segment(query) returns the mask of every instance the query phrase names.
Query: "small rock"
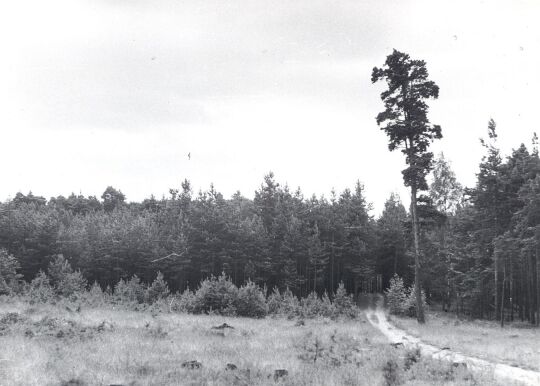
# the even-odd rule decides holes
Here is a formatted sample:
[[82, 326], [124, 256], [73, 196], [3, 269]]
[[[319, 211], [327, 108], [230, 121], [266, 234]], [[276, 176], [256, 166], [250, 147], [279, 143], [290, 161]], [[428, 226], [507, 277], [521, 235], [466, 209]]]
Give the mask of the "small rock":
[[217, 326], [213, 326], [212, 329], [219, 329], [217, 330], [225, 329], [230, 328], [228, 329], [233, 329], [235, 328], [231, 326], [226, 323], [222, 323], [224, 324]]
[[199, 369], [202, 367], [202, 363], [201, 363], [197, 361], [193, 360], [191, 361], [187, 361], [182, 363], [181, 367], [183, 368], [192, 369]]
[[76, 378], [74, 378], [67, 381], [62, 382], [60, 385], [63, 386], [86, 386], [87, 384], [83, 380]]
[[103, 321], [98, 325], [97, 330], [98, 332], [102, 332], [108, 330], [113, 330], [114, 328], [114, 326], [110, 323], [106, 321]]
[[395, 348], [402, 347], [405, 345], [401, 342], [397, 342], [395, 343], [391, 343], [391, 347], [392, 346]]
[[467, 364], [464, 362], [454, 362], [453, 361], [452, 366], [458, 368], [458, 367], [462, 367], [466, 369], [467, 368]]
[[288, 375], [288, 371], [285, 369], [277, 369], [275, 370], [274, 371], [274, 375], [273, 377], [274, 381], [278, 381], [279, 379], [287, 376]]
[[304, 320], [301, 319], [299, 320], [295, 323], [295, 326], [305, 326], [305, 324]]
[[65, 334], [63, 330], [59, 330], [56, 335], [57, 338], [62, 338], [66, 335]]
[[237, 366], [236, 365], [231, 363], [227, 363], [226, 368], [226, 370], [230, 371], [235, 370], [237, 370]]
[[450, 347], [443, 347], [442, 346], [441, 351], [444, 350], [450, 350]]

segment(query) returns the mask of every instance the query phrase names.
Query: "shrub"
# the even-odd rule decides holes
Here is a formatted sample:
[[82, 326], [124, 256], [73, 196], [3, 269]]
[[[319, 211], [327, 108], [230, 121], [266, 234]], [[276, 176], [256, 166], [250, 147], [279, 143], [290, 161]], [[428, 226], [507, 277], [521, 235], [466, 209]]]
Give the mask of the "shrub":
[[99, 284], [95, 281], [87, 292], [86, 292], [84, 297], [85, 301], [94, 306], [101, 305], [102, 305], [107, 302], [109, 295], [105, 292], [104, 292]]
[[268, 312], [265, 296], [261, 288], [250, 280], [239, 289], [237, 300], [235, 305], [237, 313], [240, 316], [260, 318], [264, 317]]
[[287, 287], [285, 291], [282, 294], [282, 301], [280, 309], [280, 314], [290, 316], [288, 317], [293, 317], [299, 314], [300, 310], [300, 302], [298, 298], [293, 294], [291, 290]]
[[336, 308], [335, 304], [331, 302], [330, 298], [327, 292], [325, 291], [321, 299], [320, 314], [321, 316], [326, 317], [334, 317], [336, 314]]
[[[405, 287], [402, 280], [399, 276], [395, 275], [390, 281], [390, 286], [386, 293], [386, 297], [389, 310], [391, 314], [400, 315], [404, 315], [412, 317], [416, 316], [416, 306], [415, 287], [409, 288]], [[421, 293], [423, 305], [426, 307], [425, 294], [422, 289]]]
[[51, 301], [54, 297], [54, 291], [50, 283], [49, 277], [42, 271], [40, 270], [36, 276], [31, 282], [28, 287], [27, 292], [31, 302], [46, 302]]
[[84, 291], [87, 285], [87, 281], [83, 276], [80, 271], [74, 271], [68, 261], [60, 253], [49, 265], [47, 272], [52, 286], [56, 294], [67, 297], [71, 297]]
[[187, 289], [177, 297], [173, 303], [172, 307], [173, 311], [180, 312], [194, 313], [196, 297], [194, 292], [188, 289]]
[[389, 288], [385, 292], [388, 307], [391, 314], [400, 315], [404, 314], [405, 310], [405, 305], [407, 298], [407, 292], [402, 279], [396, 273], [391, 280], [390, 278], [390, 284]]
[[307, 297], [300, 299], [300, 314], [302, 317], [311, 318], [316, 316], [319, 314], [320, 302], [318, 297], [315, 292], [310, 292]]
[[300, 307], [300, 302], [296, 296], [287, 288], [282, 294], [276, 286], [272, 292], [267, 301], [268, 309], [268, 314], [288, 316], [290, 318], [301, 314]]
[[331, 302], [326, 292], [323, 296], [323, 298], [319, 298], [315, 292], [311, 292], [307, 297], [300, 300], [301, 307], [300, 308], [300, 313], [302, 317], [306, 317], [310, 318], [319, 316], [326, 317], [333, 317], [335, 314], [335, 307]]
[[357, 309], [355, 303], [351, 294], [347, 294], [344, 283], [340, 282], [337, 290], [334, 296], [334, 301], [333, 301], [337, 315], [352, 317], [353, 318], [357, 316]]
[[145, 299], [145, 287], [137, 275], [133, 275], [131, 279], [125, 282], [122, 278], [116, 285], [114, 291], [115, 298], [120, 301], [125, 302], [130, 302], [143, 303]]
[[22, 275], [18, 274], [16, 270], [20, 269], [20, 265], [16, 258], [12, 255], [8, 253], [5, 249], [0, 249], [0, 295], [11, 295], [19, 291], [21, 287], [21, 279]]
[[156, 279], [152, 283], [148, 289], [146, 298], [149, 303], [153, 303], [159, 300], [167, 297], [170, 293], [168, 286], [164, 278], [162, 273], [158, 271]]
[[[410, 317], [416, 317], [416, 303], [415, 288], [417, 287], [411, 287], [413, 288], [409, 288], [406, 292], [406, 299], [403, 306], [405, 314]], [[427, 307], [426, 302], [426, 298], [425, 293], [422, 289], [421, 292], [421, 299], [424, 309]]]
[[202, 281], [199, 287], [195, 293], [193, 308], [193, 313], [205, 313], [216, 312], [225, 315], [232, 315], [236, 314], [236, 310], [235, 306], [238, 296], [238, 289], [226, 275], [223, 273], [218, 277], [212, 276]]
[[267, 303], [268, 313], [271, 314], [279, 314], [281, 306], [282, 300], [282, 296], [278, 288], [274, 287], [271, 294], [268, 296]]

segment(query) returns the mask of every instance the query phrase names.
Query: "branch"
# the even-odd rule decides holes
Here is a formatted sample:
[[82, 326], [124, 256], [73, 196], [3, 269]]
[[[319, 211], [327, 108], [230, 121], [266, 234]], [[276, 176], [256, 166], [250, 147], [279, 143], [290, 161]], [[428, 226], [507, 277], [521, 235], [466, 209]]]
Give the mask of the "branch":
[[174, 252], [168, 255], [151, 261], [153, 263], [166, 259], [173, 256], [177, 257], [181, 257], [187, 250], [179, 254], [178, 254]]

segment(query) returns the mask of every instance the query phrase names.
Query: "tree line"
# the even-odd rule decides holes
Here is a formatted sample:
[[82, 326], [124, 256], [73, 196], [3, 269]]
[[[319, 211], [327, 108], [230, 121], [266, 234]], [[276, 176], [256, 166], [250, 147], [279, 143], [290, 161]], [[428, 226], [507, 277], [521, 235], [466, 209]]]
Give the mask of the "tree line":
[[[167, 197], [128, 203], [120, 190], [108, 187], [100, 199], [79, 195], [61, 196], [47, 200], [37, 195], [17, 193], [14, 198], [0, 204], [0, 245], [18, 260], [23, 278], [29, 282], [60, 253], [91, 283], [95, 281], [105, 288], [134, 275], [149, 283], [160, 270], [173, 291], [194, 288], [202, 279], [225, 272], [238, 287], [249, 279], [268, 288], [289, 289], [298, 296], [306, 296], [312, 292], [333, 294], [342, 280], [349, 292], [373, 291], [375, 277], [380, 274], [385, 288], [395, 273], [409, 283], [414, 283], [414, 241], [411, 216], [396, 194], [390, 194], [379, 217], [373, 217], [362, 183], [328, 197], [304, 197], [300, 189], [293, 191], [277, 182], [273, 174], [269, 173], [251, 200], [238, 193], [227, 199], [213, 187], [194, 195], [189, 181], [185, 180], [179, 189], [171, 189]], [[441, 302], [445, 308], [480, 318], [524, 319], [538, 324], [540, 266], [538, 256], [540, 237], [540, 162], [535, 138], [530, 152], [523, 144], [504, 160], [496, 144], [496, 123], [489, 121], [489, 139], [485, 141], [486, 155], [479, 166], [476, 187], [464, 189], [456, 179], [448, 161], [442, 155], [435, 161], [428, 194], [419, 196], [418, 215], [421, 282], [429, 301]]]
[[110, 287], [120, 280], [136, 275], [149, 283], [160, 270], [173, 290], [192, 288], [206, 278], [225, 273], [237, 287], [249, 280], [267, 288], [288, 289], [301, 298], [313, 292], [334, 294], [341, 281], [349, 292], [382, 290], [396, 274], [414, 286], [418, 322], [423, 322], [422, 289], [430, 302], [440, 301], [443, 308], [474, 317], [498, 319], [501, 323], [518, 318], [538, 325], [540, 321], [540, 264], [539, 259], [540, 225], [540, 165], [537, 136], [533, 137], [531, 151], [523, 144], [504, 159], [497, 145], [496, 123], [491, 119], [488, 124], [488, 139], [481, 140], [486, 152], [478, 168], [476, 186], [463, 189], [443, 155], [435, 160], [428, 148], [432, 141], [442, 138], [442, 127], [429, 123], [427, 99], [438, 99], [439, 87], [427, 77], [426, 63], [394, 50], [382, 67], [373, 69], [372, 82], [386, 81], [387, 88], [380, 94], [385, 108], [375, 119], [389, 139], [389, 151], [399, 150], [405, 155], [404, 184], [411, 189], [411, 204], [409, 212], [394, 193], [387, 200], [379, 218], [373, 217], [361, 183], [338, 194], [332, 190], [330, 197], [304, 197], [300, 188], [294, 191], [278, 183], [272, 173], [267, 174], [252, 200], [236, 193], [228, 200], [213, 187], [194, 195], [190, 182], [186, 179], [178, 189], [170, 189], [168, 197], [128, 203], [120, 190], [108, 186], [101, 198], [72, 195], [47, 199], [31, 194], [17, 193], [14, 198], [0, 204], [0, 247], [16, 257], [24, 280], [30, 280], [60, 253], [91, 282]]

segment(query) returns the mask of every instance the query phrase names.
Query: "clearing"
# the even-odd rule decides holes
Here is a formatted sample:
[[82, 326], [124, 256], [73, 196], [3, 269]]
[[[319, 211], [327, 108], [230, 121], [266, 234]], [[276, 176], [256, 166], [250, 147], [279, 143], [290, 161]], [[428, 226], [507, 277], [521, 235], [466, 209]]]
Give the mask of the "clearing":
[[[254, 319], [205, 315], [130, 311], [121, 309], [83, 307], [78, 311], [75, 306], [60, 302], [55, 305], [31, 305], [18, 301], [1, 301], [0, 306], [0, 379], [3, 385], [174, 385], [329, 385], [491, 385], [496, 384], [491, 373], [472, 374], [468, 369], [453, 367], [450, 363], [417, 356], [412, 350], [391, 347], [385, 336], [372, 327], [364, 317], [354, 320], [309, 319], [302, 321], [279, 318]], [[235, 328], [217, 328], [225, 323]]]

